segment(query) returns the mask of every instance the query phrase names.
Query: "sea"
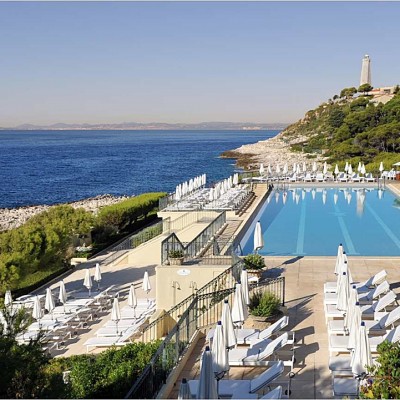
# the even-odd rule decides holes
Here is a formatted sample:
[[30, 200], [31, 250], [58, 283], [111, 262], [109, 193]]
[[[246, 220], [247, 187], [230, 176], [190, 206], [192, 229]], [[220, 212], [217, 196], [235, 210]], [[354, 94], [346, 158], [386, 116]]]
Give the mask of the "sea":
[[0, 208], [9, 208], [32, 205], [66, 203], [104, 194], [121, 195], [135, 195], [151, 191], [161, 191], [172, 192], [178, 184], [203, 173], [207, 173], [207, 180], [210, 184], [227, 177], [235, 171], [234, 160], [219, 158], [223, 151], [234, 149], [244, 144], [252, 143], [275, 136], [279, 131], [266, 130], [242, 131], [122, 131], [81, 130], [33, 131], [0, 131]]

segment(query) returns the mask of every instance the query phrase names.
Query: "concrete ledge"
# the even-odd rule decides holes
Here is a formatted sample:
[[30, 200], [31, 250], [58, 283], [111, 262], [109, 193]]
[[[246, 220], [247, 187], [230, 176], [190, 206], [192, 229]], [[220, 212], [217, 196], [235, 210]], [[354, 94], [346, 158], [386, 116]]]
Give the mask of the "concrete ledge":
[[172, 371], [169, 375], [166, 382], [161, 389], [158, 394], [156, 398], [159, 399], [165, 399], [169, 398], [171, 392], [175, 387], [177, 382], [176, 382], [180, 375], [193, 352], [200, 338], [205, 335], [199, 331], [196, 331], [191, 342], [189, 347], [183, 356], [181, 360], [179, 360], [178, 364]]

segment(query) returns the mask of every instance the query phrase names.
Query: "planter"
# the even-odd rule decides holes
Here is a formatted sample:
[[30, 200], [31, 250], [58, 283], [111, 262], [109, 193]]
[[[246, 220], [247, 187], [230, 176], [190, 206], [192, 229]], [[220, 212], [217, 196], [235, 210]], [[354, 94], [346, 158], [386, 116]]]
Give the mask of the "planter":
[[169, 258], [170, 265], [182, 265], [184, 261], [184, 257], [179, 257], [181, 258]]
[[247, 269], [248, 276], [249, 278], [254, 277], [256, 277], [258, 280], [261, 279], [263, 271], [262, 269]]

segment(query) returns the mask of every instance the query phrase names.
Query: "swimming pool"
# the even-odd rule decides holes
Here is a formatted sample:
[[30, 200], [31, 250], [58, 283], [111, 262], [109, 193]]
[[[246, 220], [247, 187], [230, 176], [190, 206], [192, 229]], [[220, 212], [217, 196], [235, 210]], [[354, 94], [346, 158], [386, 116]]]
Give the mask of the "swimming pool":
[[348, 255], [373, 256], [400, 256], [400, 200], [389, 190], [346, 188], [294, 188], [286, 191], [280, 190], [273, 191], [267, 199], [241, 242], [243, 254], [253, 253], [253, 238], [255, 225], [258, 219], [261, 223], [264, 240], [264, 248], [260, 250], [259, 254], [272, 256], [285, 255], [301, 256], [306, 255], [336, 255], [338, 243], [342, 243]]

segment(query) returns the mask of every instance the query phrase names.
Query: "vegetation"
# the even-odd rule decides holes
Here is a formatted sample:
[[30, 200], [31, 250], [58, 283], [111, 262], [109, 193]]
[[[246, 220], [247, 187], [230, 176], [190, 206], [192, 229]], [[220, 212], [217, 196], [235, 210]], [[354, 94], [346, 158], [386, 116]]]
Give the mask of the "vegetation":
[[259, 270], [264, 268], [265, 267], [265, 263], [264, 259], [261, 255], [257, 254], [249, 254], [243, 258], [243, 262], [244, 262], [247, 269]]
[[184, 252], [181, 250], [171, 250], [170, 252], [169, 250], [168, 257], [171, 258], [180, 258], [184, 257]]
[[[287, 139], [304, 138], [292, 145], [292, 150], [308, 153], [310, 157], [319, 153], [327, 157], [331, 164], [338, 163], [341, 168], [347, 160], [355, 166], [360, 161], [364, 162], [368, 172], [378, 172], [380, 162], [382, 161], [386, 169], [390, 169], [393, 163], [400, 160], [400, 92], [398, 91], [390, 101], [385, 104], [373, 104], [371, 97], [362, 95], [354, 97], [357, 92], [357, 88], [345, 88], [340, 92], [340, 96], [334, 96], [335, 101], [331, 100], [306, 113], [304, 119], [288, 127], [283, 134]], [[368, 85], [361, 85], [358, 91], [365, 94], [373, 88]]]
[[369, 371], [370, 379], [368, 379], [368, 386], [361, 386], [360, 398], [381, 399], [396, 399], [400, 398], [400, 342], [392, 343], [385, 341], [378, 346], [378, 353], [377, 362]]
[[279, 314], [280, 299], [271, 292], [255, 292], [251, 297], [249, 307], [251, 315], [267, 318]]
[[15, 229], [0, 233], [0, 298], [7, 289], [12, 289], [16, 295], [20, 295], [33, 289], [69, 268], [69, 259], [76, 255], [73, 243], [79, 236], [92, 234], [94, 251], [98, 251], [133, 231], [147, 224], [155, 217], [158, 201], [165, 193], [147, 193], [111, 206], [103, 207], [97, 217], [82, 209], [75, 209], [67, 204], [54, 207], [32, 218], [25, 224]]

